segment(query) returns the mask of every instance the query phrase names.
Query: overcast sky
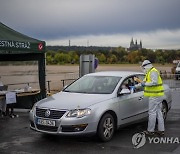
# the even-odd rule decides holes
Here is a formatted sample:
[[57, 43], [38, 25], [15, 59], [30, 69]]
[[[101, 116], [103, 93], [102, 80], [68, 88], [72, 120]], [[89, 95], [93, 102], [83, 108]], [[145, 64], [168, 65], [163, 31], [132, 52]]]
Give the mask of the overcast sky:
[[112, 46], [116, 47], [118, 46], [129, 47], [129, 44], [132, 38], [138, 41], [142, 40], [143, 47], [154, 49], [160, 48], [169, 49], [180, 49], [180, 0], [0, 0], [0, 21], [10, 27], [31, 37], [46, 41], [47, 45], [68, 45], [71, 39], [71, 45], [90, 46]]

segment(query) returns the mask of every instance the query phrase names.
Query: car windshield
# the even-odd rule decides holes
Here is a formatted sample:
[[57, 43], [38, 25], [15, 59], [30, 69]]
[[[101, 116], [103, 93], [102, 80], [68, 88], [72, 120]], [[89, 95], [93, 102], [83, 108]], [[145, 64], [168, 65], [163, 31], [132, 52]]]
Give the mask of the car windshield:
[[122, 77], [106, 76], [84, 76], [79, 79], [63, 90], [63, 91], [68, 92], [80, 93], [95, 94], [111, 94], [114, 90], [118, 83], [121, 78]]

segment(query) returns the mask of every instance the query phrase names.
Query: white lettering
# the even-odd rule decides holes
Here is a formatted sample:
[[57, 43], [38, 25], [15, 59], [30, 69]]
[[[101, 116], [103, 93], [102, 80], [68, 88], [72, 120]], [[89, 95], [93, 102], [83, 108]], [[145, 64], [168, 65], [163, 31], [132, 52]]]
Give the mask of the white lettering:
[[19, 42], [19, 47], [22, 48], [22, 44], [23, 43]]
[[167, 141], [167, 143], [173, 143], [173, 137], [169, 138], [168, 136]]
[[17, 41], [16, 44], [16, 48], [19, 48], [19, 45]]
[[15, 47], [15, 45], [13, 41], [11, 43], [11, 47]]
[[30, 42], [27, 42], [28, 44], [27, 48], [30, 49]]
[[173, 142], [174, 143], [178, 143], [179, 145], [180, 142], [178, 137], [176, 137]]
[[25, 43], [25, 48], [27, 48], [27, 43]]
[[161, 137], [160, 139], [160, 143], [167, 143], [166, 140], [166, 136], [165, 138]]
[[11, 42], [7, 42], [7, 46], [10, 47], [11, 47]]
[[0, 41], [0, 47], [11, 48], [17, 48], [30, 49], [30, 44], [31, 46], [30, 42], [25, 42], [11, 41], [2, 41], [4, 40]]
[[21, 48], [24, 48], [24, 43], [22, 41], [21, 46]]
[[153, 138], [148, 137], [150, 145], [152, 143], [156, 144], [160, 143], [163, 144], [161, 143], [165, 144], [169, 144], [170, 143], [171, 144], [176, 143], [180, 144], [180, 141], [178, 137], [175, 138], [171, 137], [160, 137], [162, 138], [156, 137], [151, 137]]
[[0, 46], [3, 47], [5, 46], [5, 41], [1, 41]]
[[160, 139], [157, 137], [156, 136], [153, 140], [154, 143], [156, 144], [160, 142]]
[[3, 41], [0, 41], [0, 46], [3, 47], [4, 45]]
[[152, 143], [153, 139], [153, 138], [148, 137], [149, 141], [149, 143]]

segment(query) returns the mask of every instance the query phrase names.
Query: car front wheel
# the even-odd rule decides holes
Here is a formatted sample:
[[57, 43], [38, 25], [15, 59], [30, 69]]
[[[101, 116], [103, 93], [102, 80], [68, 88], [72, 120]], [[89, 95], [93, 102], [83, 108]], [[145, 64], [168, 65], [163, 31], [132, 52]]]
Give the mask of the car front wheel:
[[115, 124], [113, 116], [110, 114], [108, 113], [104, 115], [101, 119], [98, 126], [98, 132], [97, 130], [98, 135], [101, 140], [102, 141], [106, 142], [110, 140], [111, 140], [111, 139], [113, 136], [115, 129]]

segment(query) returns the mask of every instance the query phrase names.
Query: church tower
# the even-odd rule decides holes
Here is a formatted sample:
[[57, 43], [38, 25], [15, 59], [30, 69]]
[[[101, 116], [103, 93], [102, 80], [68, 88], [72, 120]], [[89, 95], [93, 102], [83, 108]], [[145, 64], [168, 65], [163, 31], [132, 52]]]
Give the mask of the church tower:
[[130, 44], [130, 47], [128, 49], [129, 51], [140, 50], [142, 49], [142, 42], [141, 39], [139, 45], [136, 38], [136, 40], [135, 43], [132, 37]]
[[132, 37], [130, 44], [130, 48], [134, 46], [134, 42]]
[[142, 50], [142, 41], [140, 39], [140, 47]]

